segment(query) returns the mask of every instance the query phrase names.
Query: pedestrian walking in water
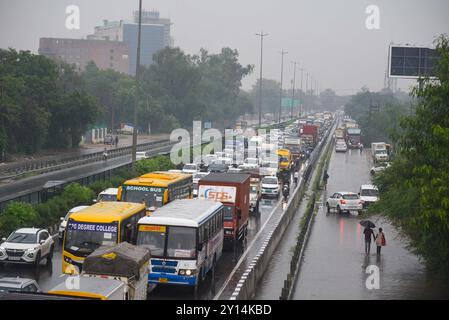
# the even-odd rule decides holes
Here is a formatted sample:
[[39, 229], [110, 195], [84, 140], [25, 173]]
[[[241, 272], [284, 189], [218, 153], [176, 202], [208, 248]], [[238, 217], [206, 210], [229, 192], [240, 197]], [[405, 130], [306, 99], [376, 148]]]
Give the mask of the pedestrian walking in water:
[[384, 235], [383, 230], [382, 228], [379, 228], [379, 231], [376, 237], [377, 255], [380, 255], [381, 253], [381, 247], [386, 245], [385, 233]]
[[367, 227], [366, 226], [363, 232], [365, 237], [365, 253], [368, 254], [370, 253], [371, 240], [371, 236], [375, 242], [376, 238], [374, 232], [371, 228]]
[[329, 178], [329, 176], [327, 172], [327, 170], [325, 170], [323, 176], [323, 181], [325, 189], [327, 189], [327, 182]]

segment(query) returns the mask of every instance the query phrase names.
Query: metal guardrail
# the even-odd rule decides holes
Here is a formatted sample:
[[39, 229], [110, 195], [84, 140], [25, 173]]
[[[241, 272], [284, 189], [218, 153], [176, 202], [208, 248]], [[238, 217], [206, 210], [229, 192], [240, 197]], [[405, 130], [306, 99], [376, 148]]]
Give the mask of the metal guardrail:
[[[20, 177], [27, 174], [41, 174], [64, 169], [85, 164], [104, 160], [103, 159], [103, 151], [99, 152], [96, 152], [74, 157], [69, 157], [56, 160], [33, 161], [24, 164], [22, 163], [15, 166], [8, 166], [5, 171], [0, 169], [0, 180], [13, 179]], [[132, 146], [108, 149], [108, 159], [114, 158], [128, 154], [132, 151]], [[170, 145], [170, 139], [163, 139], [165, 140], [160, 140], [137, 145], [137, 151], [143, 151], [156, 146], [161, 146]]]

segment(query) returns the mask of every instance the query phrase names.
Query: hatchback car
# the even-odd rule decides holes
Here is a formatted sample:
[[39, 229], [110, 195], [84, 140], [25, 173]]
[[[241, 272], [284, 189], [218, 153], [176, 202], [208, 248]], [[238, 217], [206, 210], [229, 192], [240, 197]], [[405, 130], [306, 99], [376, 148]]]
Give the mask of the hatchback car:
[[15, 231], [7, 238], [2, 239], [4, 242], [0, 244], [0, 264], [9, 263], [33, 264], [37, 267], [43, 258], [47, 258], [47, 263], [51, 262], [53, 256], [54, 246], [54, 242], [48, 231], [44, 229], [34, 228], [22, 228]]
[[360, 214], [363, 208], [363, 200], [361, 200], [358, 194], [351, 192], [335, 192], [331, 197], [327, 199], [326, 205], [328, 214], [332, 210], [336, 210], [339, 214], [343, 212], [357, 211]]
[[279, 198], [279, 181], [277, 177], [275, 176], [265, 176], [261, 181], [261, 193], [262, 197], [274, 197]]

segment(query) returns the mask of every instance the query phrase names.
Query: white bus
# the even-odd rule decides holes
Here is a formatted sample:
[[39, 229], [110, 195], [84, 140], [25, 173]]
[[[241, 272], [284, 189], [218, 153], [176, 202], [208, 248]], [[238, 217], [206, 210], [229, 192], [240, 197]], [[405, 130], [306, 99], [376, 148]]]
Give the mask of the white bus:
[[151, 263], [148, 281], [152, 284], [169, 284], [194, 286], [196, 290], [200, 281], [204, 280], [208, 272], [214, 268], [222, 253], [224, 233], [223, 219], [224, 215], [224, 207], [221, 202], [199, 199], [180, 199], [172, 202], [160, 208], [149, 216], [141, 218], [138, 223], [137, 245], [148, 246], [151, 252]]

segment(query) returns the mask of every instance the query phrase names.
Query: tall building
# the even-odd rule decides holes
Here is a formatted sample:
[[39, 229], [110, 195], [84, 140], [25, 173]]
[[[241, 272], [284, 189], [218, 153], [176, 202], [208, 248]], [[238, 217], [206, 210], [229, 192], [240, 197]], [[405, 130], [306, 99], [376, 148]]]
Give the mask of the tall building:
[[[160, 18], [158, 11], [148, 11], [142, 10], [141, 48], [141, 65], [151, 65], [153, 54], [167, 46], [173, 46], [173, 41], [170, 35], [170, 28], [171, 24], [170, 19]], [[133, 12], [134, 20], [130, 22], [122, 20], [118, 21], [112, 21], [104, 20], [102, 26], [96, 26], [94, 34], [87, 36], [88, 39], [115, 41], [123, 41], [129, 45], [130, 53], [128, 74], [135, 74], [138, 30], [138, 11]]]
[[78, 39], [56, 38], [40, 38], [39, 50], [39, 54], [55, 60], [59, 60], [76, 66], [78, 70], [83, 70], [89, 61], [93, 61], [100, 69], [112, 69], [119, 72], [128, 73], [129, 69], [129, 44], [119, 41], [111, 41]]

